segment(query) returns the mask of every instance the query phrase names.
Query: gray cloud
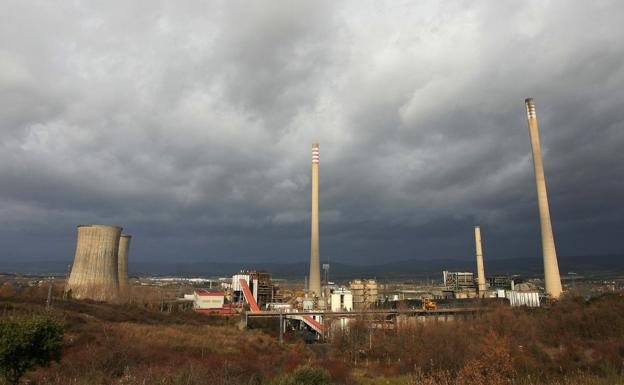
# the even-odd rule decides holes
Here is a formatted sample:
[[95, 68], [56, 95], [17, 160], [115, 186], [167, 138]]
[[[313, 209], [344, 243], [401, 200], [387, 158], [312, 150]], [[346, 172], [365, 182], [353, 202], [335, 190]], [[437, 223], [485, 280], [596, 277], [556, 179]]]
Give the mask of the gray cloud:
[[619, 1], [602, 1], [573, 6], [563, 1], [466, 4], [461, 2], [320, 2], [286, 1], [251, 4], [241, 1], [56, 4], [4, 1], [5, 16], [0, 28], [0, 235], [3, 245], [0, 260], [71, 259], [76, 223], [118, 223], [134, 234], [134, 257], [143, 260], [302, 260], [308, 255], [310, 144], [321, 142], [321, 218], [322, 254], [341, 261], [472, 256], [471, 225], [478, 223], [483, 227], [486, 254], [493, 258], [532, 256], [539, 253], [537, 211], [523, 98], [536, 97], [556, 237], [560, 254], [621, 253], [624, 249], [615, 228], [624, 228], [623, 186], [624, 162], [624, 61]]

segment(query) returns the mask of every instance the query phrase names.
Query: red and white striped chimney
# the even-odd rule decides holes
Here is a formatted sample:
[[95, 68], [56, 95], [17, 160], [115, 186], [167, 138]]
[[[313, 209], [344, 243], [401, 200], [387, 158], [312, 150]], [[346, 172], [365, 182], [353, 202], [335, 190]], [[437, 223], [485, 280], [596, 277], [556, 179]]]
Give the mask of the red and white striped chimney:
[[312, 149], [312, 163], [314, 163], [318, 164], [319, 162], [319, 144], [313, 144]]

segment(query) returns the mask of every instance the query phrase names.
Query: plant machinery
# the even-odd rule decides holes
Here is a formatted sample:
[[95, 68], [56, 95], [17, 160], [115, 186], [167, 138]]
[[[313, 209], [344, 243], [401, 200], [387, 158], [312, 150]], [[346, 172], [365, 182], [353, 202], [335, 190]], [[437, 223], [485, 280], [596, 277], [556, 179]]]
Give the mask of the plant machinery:
[[431, 299], [429, 298], [424, 298], [422, 304], [422, 309], [425, 310], [436, 310], [437, 308], [437, 303]]

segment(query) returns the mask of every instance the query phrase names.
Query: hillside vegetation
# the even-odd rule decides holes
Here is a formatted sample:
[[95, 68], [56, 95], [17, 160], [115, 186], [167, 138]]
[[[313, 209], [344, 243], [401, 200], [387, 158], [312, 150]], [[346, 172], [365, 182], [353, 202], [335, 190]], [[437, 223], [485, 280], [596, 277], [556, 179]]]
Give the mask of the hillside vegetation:
[[50, 309], [46, 310], [45, 299], [34, 296], [10, 296], [0, 299], [0, 319], [14, 319], [45, 315], [60, 323], [64, 331], [62, 357], [59, 362], [26, 374], [23, 378], [31, 384], [232, 384], [372, 384], [414, 385], [419, 384], [493, 384], [607, 384], [624, 383], [624, 298], [619, 293], [600, 297], [587, 302], [579, 298], [566, 298], [548, 309], [511, 309], [503, 306], [484, 310], [478, 319], [452, 322], [403, 323], [398, 328], [387, 330], [370, 330], [365, 320], [354, 320], [348, 329], [338, 333], [326, 344], [307, 345], [293, 336], [280, 346], [273, 330], [240, 330], [237, 318], [209, 317], [188, 312], [162, 313], [132, 305], [114, 305], [84, 301], [55, 301]]

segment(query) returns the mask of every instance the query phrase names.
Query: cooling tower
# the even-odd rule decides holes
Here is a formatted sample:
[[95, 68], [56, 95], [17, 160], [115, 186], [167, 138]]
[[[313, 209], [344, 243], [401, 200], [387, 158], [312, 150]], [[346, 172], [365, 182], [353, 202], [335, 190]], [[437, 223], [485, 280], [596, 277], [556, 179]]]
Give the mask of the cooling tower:
[[310, 262], [309, 285], [309, 293], [312, 295], [321, 296], [321, 291], [319, 242], [319, 212], [318, 189], [319, 167], [319, 144], [312, 144], [312, 194], [311, 217], [311, 251]]
[[128, 288], [128, 275], [127, 273], [129, 248], [132, 236], [127, 234], [122, 234], [119, 241], [118, 258], [118, 272], [119, 286], [122, 291]]
[[485, 294], [486, 290], [484, 267], [483, 258], [481, 236], [480, 227], [476, 225], [474, 229], [475, 237], [476, 254], [477, 262], [478, 288], [479, 297], [483, 298]]
[[559, 298], [562, 292], [562, 289], [558, 265], [554, 240], [548, 202], [546, 184], [539, 138], [539, 132], [535, 104], [533, 98], [527, 98], [525, 102], [528, 120], [528, 125], [531, 143], [536, 183], [540, 222], [544, 265], [545, 293], [553, 298]]
[[83, 299], [87, 298], [102, 301], [112, 301], [117, 300], [119, 291], [118, 268], [118, 254], [121, 231], [121, 227], [105, 225], [79, 225], [75, 258], [71, 273], [65, 290], [71, 290], [72, 298]]

